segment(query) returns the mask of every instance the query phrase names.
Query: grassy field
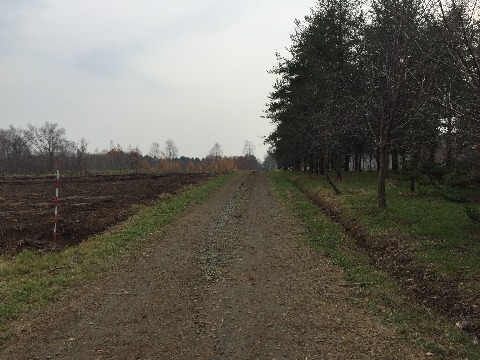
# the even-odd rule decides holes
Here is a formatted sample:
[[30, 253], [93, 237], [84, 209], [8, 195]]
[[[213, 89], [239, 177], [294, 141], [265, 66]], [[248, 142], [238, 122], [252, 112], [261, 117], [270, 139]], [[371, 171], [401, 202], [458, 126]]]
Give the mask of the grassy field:
[[[474, 310], [480, 296], [480, 248], [479, 227], [466, 216], [463, 204], [448, 201], [434, 188], [424, 187], [414, 194], [409, 194], [407, 184], [400, 181], [390, 181], [388, 185], [388, 210], [378, 210], [376, 203], [376, 173], [346, 174], [343, 181], [335, 183], [342, 193], [337, 196], [323, 177], [291, 172], [272, 172], [271, 177], [277, 189], [278, 194], [292, 211], [306, 224], [310, 231], [309, 238], [316, 248], [345, 269], [346, 277], [357, 289], [358, 301], [383, 317], [387, 323], [394, 324], [405, 337], [413, 339], [437, 358], [454, 359], [480, 359], [480, 349], [475, 338], [475, 330], [469, 334], [460, 330], [456, 323], [464, 320], [459, 314], [462, 306]], [[465, 310], [466, 325], [475, 322], [476, 314]]]
[[118, 266], [124, 263], [128, 257], [147, 246], [159, 236], [150, 236], [156, 234], [180, 216], [191, 206], [200, 202], [227, 180], [234, 174], [220, 176], [200, 186], [195, 186], [174, 196], [159, 202], [151, 207], [139, 207], [136, 215], [105, 233], [91, 238], [77, 246], [70, 247], [64, 251], [56, 253], [40, 254], [30, 251], [25, 251], [15, 256], [4, 256], [0, 258], [0, 338], [4, 341], [10, 337], [9, 323], [27, 310], [47, 304], [52, 301], [65, 298], [69, 295], [69, 291], [96, 278]]

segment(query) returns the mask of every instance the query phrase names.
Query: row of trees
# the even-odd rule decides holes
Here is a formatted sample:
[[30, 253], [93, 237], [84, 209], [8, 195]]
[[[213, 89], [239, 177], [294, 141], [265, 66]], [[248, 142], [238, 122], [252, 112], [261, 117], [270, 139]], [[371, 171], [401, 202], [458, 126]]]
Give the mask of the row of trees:
[[171, 138], [165, 144], [164, 150], [162, 152], [160, 144], [156, 142], [151, 145], [149, 154], [143, 160], [144, 164], [143, 168], [150, 170], [158, 169], [165, 170], [172, 170], [179, 171], [184, 170], [188, 172], [228, 172], [238, 170], [259, 169], [260, 165], [257, 159], [253, 154], [254, 150], [253, 144], [249, 141], [245, 141], [244, 146], [243, 156], [238, 156], [228, 157], [224, 156], [221, 146], [217, 141], [204, 159], [195, 158], [190, 158], [182, 157], [178, 158], [178, 149]]
[[422, 170], [431, 174], [452, 174], [480, 182], [480, 26], [477, 2], [465, 0], [380, 0], [363, 1], [351, 0], [320, 0], [305, 21], [297, 21], [288, 58], [277, 55], [278, 63], [272, 71], [277, 77], [265, 115], [277, 126], [266, 140], [280, 166], [297, 170], [304, 169], [321, 173], [334, 169], [340, 179], [342, 170], [362, 170], [366, 164], [379, 171], [378, 190], [378, 206], [386, 207], [385, 182], [389, 169], [396, 171], [401, 168], [413, 176]]
[[248, 140], [245, 143], [243, 156], [225, 157], [220, 145], [216, 143], [204, 159], [179, 156], [178, 148], [172, 139], [166, 140], [163, 150], [159, 143], [153, 143], [148, 154], [144, 156], [138, 147], [124, 150], [120, 145], [110, 141], [110, 149], [92, 153], [87, 152], [88, 142], [82, 138], [78, 143], [67, 139], [65, 129], [57, 124], [48, 122], [39, 128], [29, 124], [27, 129], [16, 128], [10, 125], [8, 129], [0, 129], [0, 174], [19, 174], [49, 172], [55, 168], [55, 163], [60, 160], [63, 171], [91, 171], [136, 170], [204, 172], [222, 172], [245, 169], [258, 169], [260, 164], [253, 154], [253, 145]]
[[66, 132], [64, 128], [60, 127], [55, 123], [47, 123], [40, 127], [36, 127], [32, 125], [28, 125], [27, 129], [16, 128], [10, 125], [8, 129], [0, 129], [0, 173], [9, 174], [16, 173], [39, 172], [53, 169], [57, 159], [62, 158], [65, 166], [70, 169], [74, 169], [79, 170], [83, 168], [88, 143], [83, 137], [79, 143], [69, 140], [65, 137]]

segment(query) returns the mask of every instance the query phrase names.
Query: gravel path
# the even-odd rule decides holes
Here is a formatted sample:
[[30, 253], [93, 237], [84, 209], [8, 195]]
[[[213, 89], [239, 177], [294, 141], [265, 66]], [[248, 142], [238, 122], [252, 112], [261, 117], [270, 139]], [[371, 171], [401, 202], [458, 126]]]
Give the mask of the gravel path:
[[0, 356], [4, 359], [421, 359], [424, 354], [414, 346], [406, 343], [379, 319], [354, 305], [352, 288], [345, 285], [341, 271], [317, 253], [305, 242], [301, 227], [285, 210], [274, 197], [265, 173], [257, 172], [236, 177], [182, 219], [165, 235], [158, 234], [159, 241], [124, 269], [108, 276], [80, 292], [75, 299], [21, 319], [14, 341]]

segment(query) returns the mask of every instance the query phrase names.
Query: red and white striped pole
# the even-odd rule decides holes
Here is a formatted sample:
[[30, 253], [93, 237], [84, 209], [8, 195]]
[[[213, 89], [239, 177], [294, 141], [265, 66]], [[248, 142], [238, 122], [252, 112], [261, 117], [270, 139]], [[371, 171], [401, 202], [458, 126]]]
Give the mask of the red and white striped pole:
[[58, 213], [59, 193], [59, 180], [60, 176], [59, 171], [59, 161], [57, 161], [56, 166], [56, 191], [55, 210], [54, 226], [53, 239], [55, 243], [57, 235]]

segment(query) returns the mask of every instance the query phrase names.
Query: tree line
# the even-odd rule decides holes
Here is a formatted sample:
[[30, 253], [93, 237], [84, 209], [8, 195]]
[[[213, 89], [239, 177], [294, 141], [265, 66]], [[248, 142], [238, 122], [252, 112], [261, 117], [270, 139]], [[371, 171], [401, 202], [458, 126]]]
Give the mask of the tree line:
[[6, 175], [13, 174], [31, 174], [51, 172], [55, 169], [58, 160], [63, 171], [73, 172], [96, 171], [124, 171], [129, 170], [138, 171], [142, 170], [150, 171], [219, 172], [227, 172], [248, 169], [257, 169], [261, 166], [254, 154], [253, 144], [249, 141], [245, 141], [243, 155], [227, 157], [223, 155], [223, 150], [217, 142], [204, 158], [191, 158], [179, 155], [179, 150], [172, 139], [167, 140], [163, 149], [159, 143], [153, 143], [148, 154], [143, 155], [138, 147], [125, 149], [111, 141], [108, 149], [91, 153], [87, 151], [88, 143], [83, 137], [79, 142], [68, 140], [65, 129], [56, 123], [47, 122], [39, 127], [28, 125], [26, 129], [18, 128], [11, 125], [6, 129], [0, 129], [0, 174]]
[[407, 175], [413, 188], [416, 177], [426, 176], [435, 181], [454, 185], [480, 183], [480, 32], [479, 9], [476, 1], [460, 0], [380, 0], [363, 1], [342, 0], [319, 0], [304, 21], [296, 21], [288, 57], [277, 54], [277, 64], [271, 72], [277, 76], [265, 114], [276, 127], [266, 140], [278, 164], [285, 169], [302, 170], [323, 174], [333, 170], [340, 180], [343, 171], [378, 170], [378, 207], [386, 207], [385, 184], [389, 171], [400, 171]]

